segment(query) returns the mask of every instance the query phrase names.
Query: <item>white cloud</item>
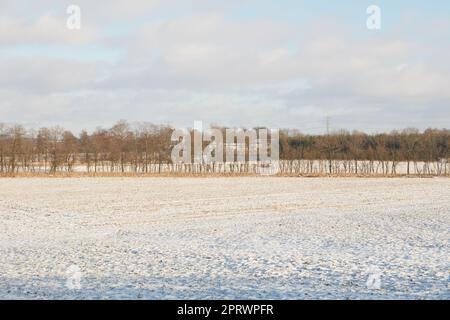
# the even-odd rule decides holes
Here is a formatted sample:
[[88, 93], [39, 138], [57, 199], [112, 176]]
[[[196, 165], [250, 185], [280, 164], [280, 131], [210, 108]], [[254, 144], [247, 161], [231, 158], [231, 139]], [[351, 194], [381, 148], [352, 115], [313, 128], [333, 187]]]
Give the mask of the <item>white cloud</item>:
[[91, 63], [57, 59], [59, 60], [42, 57], [26, 58], [19, 58], [0, 55], [0, 88], [5, 89], [20, 90], [23, 94], [40, 92], [49, 94], [61, 92], [68, 92], [92, 88], [101, 76], [106, 64]]
[[[368, 128], [367, 123], [382, 128], [386, 126], [409, 126], [407, 120], [413, 124], [430, 125], [434, 119], [437, 124], [450, 113], [442, 107], [450, 103], [450, 69], [446, 60], [450, 52], [449, 45], [430, 44], [425, 37], [408, 37], [403, 31], [371, 36], [345, 28], [334, 22], [319, 20], [308, 24], [298, 25], [260, 19], [232, 19], [220, 11], [224, 8], [217, 2], [210, 3], [214, 10], [196, 10], [191, 14], [152, 20], [125, 41], [119, 36], [111, 38], [102, 36], [101, 21], [112, 21], [116, 19], [129, 22], [146, 12], [181, 4], [183, 2], [137, 1], [127, 9], [127, 1], [117, 0], [104, 7], [98, 2], [82, 1], [78, 2], [85, 14], [87, 27], [81, 34], [75, 34], [65, 28], [64, 17], [46, 14], [34, 19], [18, 18], [12, 15], [0, 20], [0, 45], [31, 44], [44, 45], [58, 43], [80, 47], [90, 43], [124, 49], [125, 53], [118, 63], [87, 62], [41, 57], [22, 57], [0, 56], [0, 86], [5, 98], [0, 104], [3, 118], [19, 121], [21, 113], [24, 119], [50, 120], [71, 123], [76, 127], [87, 125], [91, 118], [108, 122], [121, 118], [188, 125], [195, 119], [226, 124], [289, 126], [307, 122], [310, 130], [323, 127], [323, 119], [328, 113], [342, 126]], [[421, 122], [417, 119], [427, 113], [429, 122]], [[203, 8], [206, 2], [197, 2], [196, 6]]]
[[60, 44], [77, 45], [91, 43], [96, 40], [96, 35], [94, 29], [84, 24], [80, 30], [69, 30], [66, 26], [66, 16], [57, 17], [52, 15], [46, 14], [31, 22], [24, 18], [13, 16], [2, 16], [0, 20], [0, 45], [15, 45], [20, 44], [33, 45]]

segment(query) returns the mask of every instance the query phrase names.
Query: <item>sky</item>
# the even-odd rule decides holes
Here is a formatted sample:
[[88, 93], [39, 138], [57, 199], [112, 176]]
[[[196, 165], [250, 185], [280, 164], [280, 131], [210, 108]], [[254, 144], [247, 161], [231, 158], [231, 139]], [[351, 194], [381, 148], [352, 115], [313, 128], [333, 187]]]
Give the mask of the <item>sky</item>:
[[[274, 128], [297, 128], [304, 133], [324, 133], [328, 116], [331, 130], [358, 130], [372, 133], [412, 127], [420, 129], [450, 127], [450, 2], [409, 0], [383, 1], [345, 0], [340, 1], [266, 0], [69, 0], [0, 0], [0, 123], [19, 123], [29, 127], [60, 125], [76, 132], [111, 126], [122, 118], [132, 123], [144, 121], [181, 127], [192, 127], [194, 121], [227, 126], [266, 126]], [[370, 30], [365, 23], [370, 15], [366, 11], [369, 5], [377, 5], [381, 11], [381, 30]], [[81, 13], [81, 29], [67, 29], [68, 5], [78, 5]]]

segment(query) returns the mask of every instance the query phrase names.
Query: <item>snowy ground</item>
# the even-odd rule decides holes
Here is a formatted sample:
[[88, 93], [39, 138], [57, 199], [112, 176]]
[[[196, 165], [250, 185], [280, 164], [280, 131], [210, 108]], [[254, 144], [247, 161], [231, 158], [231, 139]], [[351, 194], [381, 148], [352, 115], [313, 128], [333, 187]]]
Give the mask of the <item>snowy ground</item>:
[[248, 178], [100, 178], [38, 179], [0, 179], [0, 298], [65, 299], [169, 299], [251, 298], [274, 299], [360, 299], [367, 298], [450, 299], [450, 179], [349, 179]]

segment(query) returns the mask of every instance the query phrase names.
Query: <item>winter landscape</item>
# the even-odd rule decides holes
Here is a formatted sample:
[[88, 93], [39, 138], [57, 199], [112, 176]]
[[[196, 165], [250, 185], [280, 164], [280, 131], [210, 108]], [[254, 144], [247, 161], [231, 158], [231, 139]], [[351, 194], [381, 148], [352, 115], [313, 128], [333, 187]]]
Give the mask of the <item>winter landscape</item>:
[[[388, 0], [367, 1], [231, 0], [116, 0], [105, 1], [1, 0], [0, 5], [0, 300], [175, 300], [174, 305], [202, 304], [206, 301], [252, 299], [252, 307], [269, 306], [264, 300], [289, 300], [295, 311], [303, 311], [297, 300], [450, 300], [450, 1]], [[280, 320], [287, 309], [281, 306], [272, 316]], [[164, 315], [176, 314], [164, 302]], [[147, 306], [146, 315], [158, 310]]]
[[0, 212], [2, 216], [0, 227], [0, 299], [380, 299], [449, 299], [450, 237], [450, 180], [446, 178], [289, 178], [267, 177], [200, 178], [167, 178], [42, 178], [2, 179], [0, 185]]

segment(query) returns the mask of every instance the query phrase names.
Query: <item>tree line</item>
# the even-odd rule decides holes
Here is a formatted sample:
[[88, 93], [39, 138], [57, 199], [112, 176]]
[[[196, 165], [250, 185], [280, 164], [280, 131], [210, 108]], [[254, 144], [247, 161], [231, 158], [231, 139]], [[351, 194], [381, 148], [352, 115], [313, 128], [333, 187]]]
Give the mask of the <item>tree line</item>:
[[[0, 175], [10, 175], [21, 173], [46, 173], [53, 174], [58, 172], [119, 173], [154, 174], [162, 173], [254, 173], [258, 165], [246, 163], [220, 164], [202, 164], [186, 163], [181, 165], [171, 163], [171, 151], [174, 145], [170, 138], [174, 129], [170, 126], [147, 123], [130, 124], [125, 121], [120, 121], [108, 129], [99, 128], [90, 133], [83, 131], [77, 135], [58, 126], [49, 128], [27, 129], [20, 125], [12, 125], [0, 124]], [[359, 132], [338, 131], [322, 135], [302, 134], [299, 130], [285, 129], [280, 131], [280, 160], [278, 165], [281, 174], [303, 175], [308, 174], [355, 175], [450, 175], [450, 130], [442, 129], [428, 129], [422, 132], [416, 129], [405, 129], [388, 133], [370, 134]]]
[[[322, 167], [321, 171], [333, 174], [373, 174], [394, 175], [398, 174], [449, 175], [450, 141], [450, 130], [428, 129], [422, 132], [416, 129], [409, 128], [388, 133], [371, 134], [355, 131], [351, 133], [343, 130], [324, 135], [303, 135], [297, 132], [284, 132], [280, 140], [280, 149], [281, 158], [299, 164], [298, 160], [307, 160], [306, 165], [317, 159]], [[295, 170], [291, 166], [288, 170]]]

